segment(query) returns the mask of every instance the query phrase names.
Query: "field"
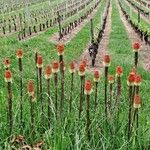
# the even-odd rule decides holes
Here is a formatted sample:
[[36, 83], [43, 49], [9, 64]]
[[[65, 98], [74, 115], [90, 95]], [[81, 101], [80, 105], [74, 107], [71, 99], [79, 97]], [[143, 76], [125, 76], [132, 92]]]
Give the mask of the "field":
[[0, 98], [0, 150], [70, 150], [139, 150], [150, 150], [150, 43], [150, 2], [147, 0], [54, 0], [50, 1], [44, 0], [31, 0], [27, 1], [9, 0], [0, 2]]

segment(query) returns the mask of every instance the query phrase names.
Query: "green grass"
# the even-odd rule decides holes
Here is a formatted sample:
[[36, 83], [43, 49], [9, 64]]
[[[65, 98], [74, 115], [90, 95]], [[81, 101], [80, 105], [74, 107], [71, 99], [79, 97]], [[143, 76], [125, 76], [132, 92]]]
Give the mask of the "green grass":
[[[40, 102], [35, 103], [36, 113], [35, 117], [36, 121], [35, 125], [36, 131], [35, 139], [31, 138], [30, 127], [30, 121], [29, 98], [27, 92], [26, 86], [29, 79], [33, 79], [35, 81], [34, 49], [37, 48], [44, 58], [44, 65], [51, 62], [53, 60], [58, 58], [54, 44], [48, 42], [48, 38], [58, 30], [54, 28], [36, 37], [23, 42], [18, 42], [14, 36], [2, 38], [0, 41], [1, 49], [0, 53], [2, 57], [0, 57], [0, 63], [6, 56], [11, 58], [11, 69], [13, 73], [13, 87], [14, 119], [14, 129], [13, 133], [17, 135], [21, 134], [25, 136], [29, 145], [39, 140], [44, 140], [44, 150], [51, 149], [57, 150], [74, 149], [96, 150], [105, 149], [112, 150], [116, 149], [123, 150], [127, 148], [126, 131], [128, 109], [128, 97], [127, 84], [126, 82], [127, 76], [133, 65], [133, 54], [130, 40], [129, 40], [124, 26], [121, 20], [114, 0], [112, 2], [112, 29], [109, 44], [109, 50], [112, 57], [112, 63], [110, 69], [110, 74], [114, 74], [116, 65], [121, 65], [124, 69], [124, 73], [122, 78], [123, 82], [123, 94], [121, 98], [120, 112], [118, 124], [117, 126], [115, 120], [108, 126], [106, 126], [106, 122], [104, 116], [104, 82], [103, 75], [99, 84], [98, 99], [98, 108], [96, 112], [94, 112], [94, 92], [91, 96], [90, 104], [91, 132], [91, 139], [89, 142], [86, 137], [86, 130], [85, 126], [86, 118], [86, 101], [84, 101], [84, 107], [81, 120], [78, 120], [78, 112], [80, 92], [80, 77], [75, 73], [75, 82], [73, 96], [73, 109], [72, 113], [68, 113], [68, 105], [70, 89], [70, 75], [67, 68], [65, 74], [65, 96], [64, 119], [63, 123], [61, 125], [60, 120], [56, 121], [55, 119], [54, 104], [54, 88], [53, 77], [51, 81], [51, 96], [52, 100], [51, 123], [51, 129], [48, 131], [47, 120], [47, 116], [46, 112], [47, 108], [47, 99], [48, 99], [45, 85], [46, 85], [44, 78], [43, 80], [43, 84], [45, 111], [45, 116], [44, 120], [41, 120], [41, 111]], [[149, 127], [150, 123], [149, 120], [150, 116], [149, 103], [149, 90], [150, 76], [149, 72], [145, 72], [140, 65], [138, 72], [143, 76], [143, 82], [141, 86], [142, 106], [140, 110], [139, 136], [137, 144], [132, 144], [129, 150], [142, 149], [140, 150], [148, 149], [150, 139], [149, 138]], [[81, 54], [90, 40], [89, 24], [87, 24], [65, 47], [65, 61], [67, 64], [71, 61], [77, 59]], [[3, 76], [4, 69], [1, 63], [0, 68], [0, 76], [1, 80], [0, 89], [0, 128], [2, 131], [0, 133], [0, 149], [8, 149], [6, 148], [9, 144], [7, 141], [8, 133], [7, 135], [6, 111], [7, 97], [6, 84], [4, 83]], [[24, 88], [24, 128], [23, 133], [20, 133], [18, 116], [19, 118], [19, 87], [18, 62], [15, 53], [17, 48], [23, 48], [25, 53], [23, 60], [24, 68], [24, 78], [23, 82]], [[100, 17], [106, 6], [106, 2], [103, 0], [94, 19], [94, 28], [100, 23]], [[117, 131], [114, 135], [110, 133], [109, 126]], [[92, 75], [87, 73], [86, 79], [92, 79]], [[60, 101], [60, 94], [57, 99]], [[60, 82], [59, 84], [59, 94], [60, 92]], [[1, 147], [5, 145], [5, 147], [1, 148]]]

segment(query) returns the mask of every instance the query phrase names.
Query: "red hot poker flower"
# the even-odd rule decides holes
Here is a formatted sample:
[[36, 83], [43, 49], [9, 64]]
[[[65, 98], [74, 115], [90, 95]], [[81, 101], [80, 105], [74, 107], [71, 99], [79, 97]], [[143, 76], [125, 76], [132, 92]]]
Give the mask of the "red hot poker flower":
[[43, 66], [43, 59], [41, 55], [38, 55], [37, 60], [37, 66], [38, 68], [42, 68]]
[[9, 68], [10, 66], [10, 59], [9, 58], [5, 58], [3, 61], [4, 66], [5, 68]]
[[59, 72], [59, 63], [56, 59], [52, 64], [52, 72], [55, 73]]
[[74, 73], [75, 71], [75, 66], [74, 62], [71, 62], [69, 70], [70, 73]]
[[132, 46], [133, 47], [133, 51], [137, 51], [136, 52], [140, 49], [141, 45], [139, 42], [134, 42]]
[[122, 76], [123, 72], [123, 68], [121, 66], [117, 66], [116, 71], [116, 76]]
[[10, 70], [6, 70], [4, 74], [5, 82], [12, 82], [12, 72]]
[[28, 83], [27, 88], [29, 96], [34, 96], [34, 84], [32, 80], [31, 79]]
[[45, 79], [50, 79], [50, 78], [52, 75], [52, 69], [50, 65], [47, 65], [45, 69]]
[[134, 98], [134, 108], [140, 108], [141, 106], [141, 99], [139, 95], [135, 95]]
[[109, 83], [112, 84], [114, 83], [114, 76], [113, 75], [109, 75], [108, 78]]
[[90, 95], [92, 92], [92, 88], [93, 86], [91, 81], [89, 80], [88, 79], [85, 83], [85, 88], [84, 86], [85, 91], [84, 89], [86, 95]]
[[133, 86], [135, 81], [135, 78], [136, 74], [132, 72], [131, 72], [128, 77], [127, 83], [129, 86]]
[[110, 66], [111, 60], [111, 59], [109, 55], [104, 55], [103, 59], [103, 63], [105, 67], [106, 67]]
[[137, 86], [141, 86], [140, 85], [142, 81], [142, 79], [140, 75], [136, 74], [135, 76], [135, 80], [134, 84]]
[[81, 63], [80, 62], [79, 69], [79, 76], [84, 76], [85, 75], [86, 67], [85, 69], [85, 64]]
[[64, 53], [64, 44], [59, 44], [58, 43], [57, 48], [58, 55], [63, 55]]
[[100, 73], [97, 69], [94, 73], [94, 82], [98, 82], [100, 79]]
[[17, 58], [22, 58], [23, 56], [23, 50], [22, 49], [18, 49], [16, 53]]

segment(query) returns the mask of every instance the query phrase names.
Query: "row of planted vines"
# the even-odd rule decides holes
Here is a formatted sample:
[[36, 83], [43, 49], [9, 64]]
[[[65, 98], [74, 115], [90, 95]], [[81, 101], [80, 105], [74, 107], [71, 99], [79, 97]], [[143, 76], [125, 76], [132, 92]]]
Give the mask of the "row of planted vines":
[[[142, 0], [140, 10], [138, 1], [127, 0], [123, 1], [119, 0], [63, 0], [59, 1], [33, 0], [29, 2], [7, 0], [4, 2], [0, 2], [1, 35], [0, 44], [1, 45], [0, 70], [0, 150], [46, 150], [50, 149], [55, 150], [111, 150], [118, 149], [122, 150], [126, 149], [133, 150], [147, 150], [150, 148], [149, 125], [149, 92], [150, 74], [143, 69], [146, 61], [143, 57], [149, 57], [149, 23], [143, 18], [144, 14], [148, 19], [148, 16], [143, 8], [148, 8], [147, 1]], [[97, 52], [95, 55], [95, 64], [91, 66], [91, 62], [95, 48]], [[138, 33], [132, 40], [128, 34]], [[138, 16], [137, 9], [141, 14], [140, 22], [138, 22]], [[125, 21], [129, 29], [129, 33], [124, 22]]]

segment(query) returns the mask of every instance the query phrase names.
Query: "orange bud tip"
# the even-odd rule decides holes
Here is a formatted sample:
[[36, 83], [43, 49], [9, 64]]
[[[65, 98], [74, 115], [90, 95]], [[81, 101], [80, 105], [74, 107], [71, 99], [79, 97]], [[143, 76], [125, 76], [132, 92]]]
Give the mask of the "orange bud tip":
[[38, 68], [42, 68], [43, 66], [43, 59], [41, 55], [40, 54], [37, 58], [37, 66]]
[[59, 63], [56, 59], [52, 64], [52, 72], [54, 73], [58, 73], [59, 71], [60, 64]]
[[105, 67], [109, 67], [111, 63], [111, 59], [109, 55], [107, 53], [105, 56], [104, 54], [103, 60], [103, 64]]
[[12, 72], [10, 70], [6, 70], [4, 74], [5, 82], [8, 82], [6, 83], [11, 82], [12, 82]]
[[94, 82], [99, 82], [100, 78], [100, 73], [97, 69], [95, 72], [94, 70]]
[[84, 91], [85, 95], [90, 95], [92, 93], [93, 89], [92, 88], [93, 86], [91, 81], [89, 80], [88, 79], [85, 83]]
[[47, 65], [45, 69], [45, 79], [50, 79], [52, 75], [52, 69], [50, 65]]
[[17, 58], [23, 58], [23, 50], [22, 49], [18, 49], [16, 53]]
[[136, 109], [141, 107], [141, 99], [139, 95], [135, 95], [134, 98], [134, 108], [136, 108]]
[[58, 55], [64, 55], [64, 44], [59, 44], [58, 43], [57, 48]]

